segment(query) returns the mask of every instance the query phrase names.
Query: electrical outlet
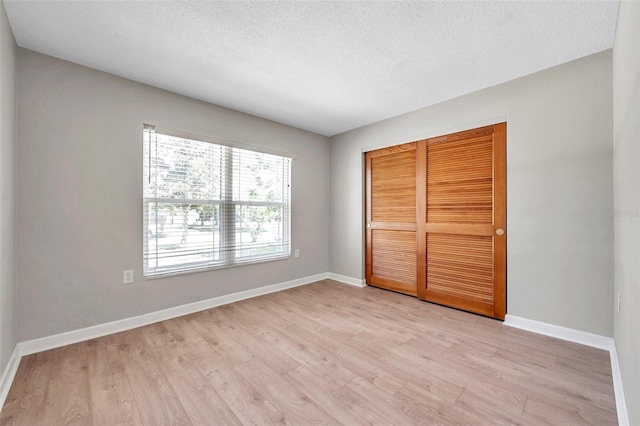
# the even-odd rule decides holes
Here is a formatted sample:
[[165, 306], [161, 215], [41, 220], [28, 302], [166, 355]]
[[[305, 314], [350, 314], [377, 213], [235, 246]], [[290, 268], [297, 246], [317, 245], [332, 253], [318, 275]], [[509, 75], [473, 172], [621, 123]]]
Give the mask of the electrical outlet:
[[294, 257], [297, 258], [299, 258], [300, 254], [300, 250], [299, 249], [295, 249], [294, 253]]
[[124, 270], [123, 273], [123, 284], [128, 284], [133, 282], [133, 270]]

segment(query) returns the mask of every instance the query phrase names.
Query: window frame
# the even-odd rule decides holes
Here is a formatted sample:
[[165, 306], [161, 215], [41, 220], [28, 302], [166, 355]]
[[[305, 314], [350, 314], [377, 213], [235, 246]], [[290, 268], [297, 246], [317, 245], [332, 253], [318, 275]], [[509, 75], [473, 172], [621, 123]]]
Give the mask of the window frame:
[[[143, 129], [143, 189], [142, 193], [143, 209], [143, 279], [147, 280], [235, 267], [289, 259], [292, 257], [292, 223], [291, 219], [292, 207], [292, 197], [291, 184], [294, 155], [265, 147], [255, 146], [220, 138], [144, 124]], [[203, 143], [209, 143], [223, 148], [224, 152], [220, 161], [225, 176], [222, 180], [224, 188], [220, 199], [200, 199], [174, 198], [146, 197], [145, 185], [150, 181], [152, 172], [151, 161], [151, 133]], [[155, 257], [150, 254], [150, 234], [149, 217], [152, 203], [179, 204], [193, 204], [218, 206], [219, 237], [217, 243], [212, 242], [211, 253], [219, 253], [219, 259], [183, 263], [176, 266], [150, 266], [150, 264], [158, 261], [157, 247]], [[274, 155], [288, 160], [286, 181], [282, 183], [287, 192], [283, 195], [284, 201], [267, 201], [235, 200], [233, 193], [233, 148], [260, 154]], [[282, 236], [281, 251], [272, 255], [238, 257], [237, 251], [243, 249], [236, 244], [237, 230], [237, 206], [273, 206], [281, 209]], [[228, 249], [223, 243], [223, 239], [233, 239], [233, 249]], [[226, 215], [232, 215], [235, 219], [227, 220]], [[149, 152], [147, 157], [146, 148], [149, 144]], [[227, 226], [223, 229], [223, 224]]]

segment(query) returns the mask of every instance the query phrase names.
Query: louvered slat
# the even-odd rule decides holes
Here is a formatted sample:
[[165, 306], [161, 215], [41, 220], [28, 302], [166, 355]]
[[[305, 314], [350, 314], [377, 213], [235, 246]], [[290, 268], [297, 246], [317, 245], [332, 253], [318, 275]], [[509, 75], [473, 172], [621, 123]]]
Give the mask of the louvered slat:
[[371, 196], [372, 222], [415, 222], [416, 214], [415, 202], [416, 192], [416, 153], [413, 149], [379, 156], [374, 156], [371, 160], [371, 178], [372, 192]]
[[416, 285], [416, 232], [380, 230], [372, 230], [373, 261], [372, 270], [374, 276], [385, 279]]
[[491, 304], [493, 300], [493, 260], [492, 237], [438, 234], [429, 234], [427, 238], [427, 281], [429, 291], [451, 296], [465, 298], [485, 303]]
[[492, 159], [493, 146], [491, 135], [465, 140], [428, 144], [427, 151], [427, 221], [434, 223], [492, 223], [492, 210], [493, 198], [492, 175], [493, 168]]

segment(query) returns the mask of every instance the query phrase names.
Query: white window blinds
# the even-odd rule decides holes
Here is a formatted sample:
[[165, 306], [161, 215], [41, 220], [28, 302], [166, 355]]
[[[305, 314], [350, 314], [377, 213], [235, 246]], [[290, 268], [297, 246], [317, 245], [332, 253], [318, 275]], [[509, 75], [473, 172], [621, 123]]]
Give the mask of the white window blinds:
[[166, 134], [146, 124], [144, 130], [144, 193], [143, 197], [144, 247], [144, 276], [149, 277], [270, 260], [290, 256], [290, 178], [291, 158]]

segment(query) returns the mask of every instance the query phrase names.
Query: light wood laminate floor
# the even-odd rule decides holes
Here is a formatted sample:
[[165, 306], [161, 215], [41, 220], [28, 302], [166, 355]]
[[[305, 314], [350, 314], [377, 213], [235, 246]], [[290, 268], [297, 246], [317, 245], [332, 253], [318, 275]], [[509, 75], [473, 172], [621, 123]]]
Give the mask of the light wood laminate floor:
[[114, 424], [217, 424], [282, 424], [305, 425], [319, 423], [353, 425], [368, 424], [391, 425], [418, 424], [468, 425], [521, 424], [617, 424], [608, 352], [507, 327], [502, 322], [423, 302], [406, 296], [370, 287], [361, 289], [327, 280], [84, 342], [24, 357], [0, 416], [0, 425]]

